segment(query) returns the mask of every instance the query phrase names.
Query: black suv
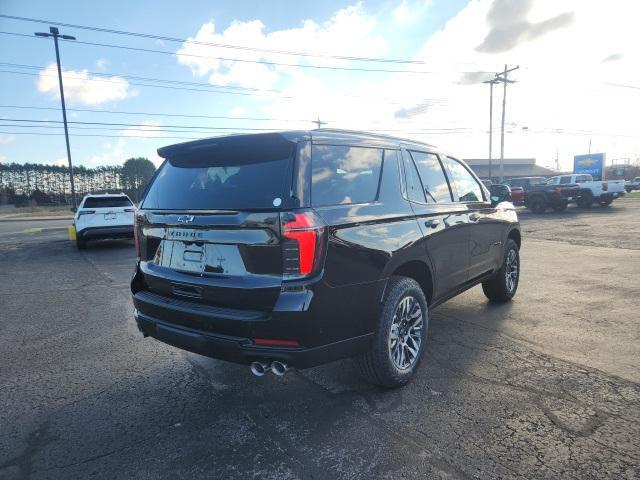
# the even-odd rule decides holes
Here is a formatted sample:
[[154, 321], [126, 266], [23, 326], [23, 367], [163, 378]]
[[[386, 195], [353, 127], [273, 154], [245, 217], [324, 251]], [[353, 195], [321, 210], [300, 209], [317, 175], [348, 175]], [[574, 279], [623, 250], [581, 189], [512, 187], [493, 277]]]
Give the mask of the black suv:
[[406, 383], [418, 366], [427, 342], [428, 310], [478, 283], [492, 301], [509, 301], [518, 287], [520, 234], [516, 213], [507, 194], [492, 197], [466, 165], [431, 146], [397, 138], [347, 131], [320, 129], [205, 139], [161, 148], [157, 153], [166, 160], [153, 178], [136, 215], [135, 237], [139, 260], [131, 286], [139, 330], [170, 345], [215, 358], [251, 365], [254, 374], [284, 374], [289, 366], [302, 369], [346, 357], [356, 357], [364, 375], [375, 384], [394, 387]]

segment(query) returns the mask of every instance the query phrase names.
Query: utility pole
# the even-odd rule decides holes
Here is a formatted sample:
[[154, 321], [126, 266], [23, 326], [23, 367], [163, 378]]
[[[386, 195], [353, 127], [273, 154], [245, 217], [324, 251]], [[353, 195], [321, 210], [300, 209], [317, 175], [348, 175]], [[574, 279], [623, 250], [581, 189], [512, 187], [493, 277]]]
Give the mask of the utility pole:
[[516, 83], [512, 80], [508, 80], [508, 73], [516, 70], [520, 67], [518, 66], [508, 69], [508, 67], [505, 63], [504, 71], [499, 74], [496, 74], [496, 80], [503, 83], [503, 95], [502, 108], [501, 131], [501, 141], [500, 164], [500, 183], [504, 182], [503, 181], [504, 175], [504, 141], [505, 113], [506, 103], [507, 83]]
[[77, 207], [73, 171], [73, 167], [71, 157], [66, 112], [61, 66], [59, 51], [58, 38], [61, 38], [65, 40], [76, 40], [75, 37], [68, 35], [60, 35], [57, 27], [50, 27], [50, 32], [36, 32], [35, 35], [39, 37], [53, 37], [55, 49], [60, 93], [62, 109], [66, 146], [70, 177], [72, 204], [75, 211]]
[[317, 124], [317, 128], [320, 129], [322, 125], [324, 125], [328, 123], [326, 122], [322, 122], [318, 115], [317, 120], [316, 120], [312, 122]]
[[488, 168], [488, 175], [490, 181], [492, 178], [492, 129], [493, 121], [492, 123], [493, 103], [493, 86], [500, 81], [496, 79], [493, 79], [482, 82], [490, 85], [490, 98], [489, 121], [489, 145]]

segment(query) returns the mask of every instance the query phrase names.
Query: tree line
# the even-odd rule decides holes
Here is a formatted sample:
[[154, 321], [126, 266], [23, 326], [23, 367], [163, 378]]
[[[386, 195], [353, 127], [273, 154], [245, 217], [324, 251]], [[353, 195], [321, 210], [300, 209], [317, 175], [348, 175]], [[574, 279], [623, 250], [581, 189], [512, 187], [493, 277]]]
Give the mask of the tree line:
[[[30, 163], [21, 164], [15, 163], [0, 163], [0, 204], [13, 204], [17, 206], [34, 205], [68, 205], [72, 204], [69, 170], [68, 166], [51, 165]], [[124, 192], [137, 202], [146, 185], [156, 170], [154, 164], [146, 158], [133, 158], [126, 160], [122, 166], [103, 166], [91, 168], [79, 166], [73, 168], [76, 195], [78, 202], [86, 193], [111, 193]]]

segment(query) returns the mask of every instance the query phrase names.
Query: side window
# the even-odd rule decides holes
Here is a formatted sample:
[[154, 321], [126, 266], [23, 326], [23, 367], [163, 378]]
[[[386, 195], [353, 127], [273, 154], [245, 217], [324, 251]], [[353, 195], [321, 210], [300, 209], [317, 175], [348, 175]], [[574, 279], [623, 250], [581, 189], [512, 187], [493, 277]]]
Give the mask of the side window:
[[553, 177], [546, 181], [546, 183], [549, 185], [554, 185], [558, 184], [559, 180], [559, 177]]
[[426, 203], [426, 199], [415, 164], [408, 155], [403, 155], [403, 162], [405, 174], [407, 196], [410, 201], [420, 203]]
[[311, 191], [312, 205], [321, 206], [369, 202], [376, 199], [382, 165], [383, 149], [345, 146], [313, 145], [312, 150], [312, 186]]
[[422, 186], [428, 203], [433, 202], [452, 202], [451, 194], [446, 177], [437, 155], [429, 153], [411, 151], [410, 153], [417, 167]]
[[[571, 177], [569, 176], [563, 176], [561, 177], [560, 178], [560, 184], [570, 184], [571, 182]], [[577, 181], [581, 181], [582, 180], [578, 178]]]
[[458, 194], [459, 201], [464, 202], [483, 201], [483, 197], [482, 190], [479, 184], [467, 169], [458, 161], [449, 157], [446, 157], [446, 161]]

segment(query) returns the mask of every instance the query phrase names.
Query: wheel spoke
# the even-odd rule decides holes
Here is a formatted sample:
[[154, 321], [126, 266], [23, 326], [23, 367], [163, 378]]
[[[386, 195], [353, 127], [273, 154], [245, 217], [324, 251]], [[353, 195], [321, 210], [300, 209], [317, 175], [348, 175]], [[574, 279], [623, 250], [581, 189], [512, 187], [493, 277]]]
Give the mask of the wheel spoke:
[[408, 295], [399, 302], [394, 313], [389, 334], [389, 354], [392, 361], [397, 368], [403, 370], [409, 368], [415, 363], [420, 351], [424, 322], [422, 309], [420, 304], [414, 296]]

